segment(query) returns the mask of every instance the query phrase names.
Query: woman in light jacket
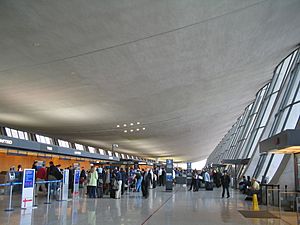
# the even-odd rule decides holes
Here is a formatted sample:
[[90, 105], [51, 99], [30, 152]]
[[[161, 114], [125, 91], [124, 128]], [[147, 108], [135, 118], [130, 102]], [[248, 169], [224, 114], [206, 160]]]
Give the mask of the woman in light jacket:
[[96, 171], [94, 166], [92, 166], [90, 172], [90, 176], [88, 177], [90, 177], [88, 185], [89, 187], [89, 198], [96, 198], [96, 189], [98, 177], [98, 175], [97, 171]]

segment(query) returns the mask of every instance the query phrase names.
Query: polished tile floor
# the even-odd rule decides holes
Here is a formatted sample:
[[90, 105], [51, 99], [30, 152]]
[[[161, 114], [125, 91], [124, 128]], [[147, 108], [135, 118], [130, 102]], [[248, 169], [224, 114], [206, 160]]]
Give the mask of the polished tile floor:
[[60, 202], [54, 201], [49, 205], [43, 204], [45, 199], [40, 197], [38, 200], [38, 208], [31, 210], [22, 210], [18, 207], [20, 200], [20, 196], [15, 196], [13, 201], [15, 209], [13, 212], [4, 212], [7, 205], [7, 197], [2, 195], [0, 198], [0, 225], [75, 225], [137, 225], [217, 225], [221, 224], [244, 225], [251, 224], [280, 225], [278, 224], [286, 225], [287, 223], [279, 219], [246, 219], [237, 211], [251, 208], [251, 202], [245, 202], [242, 195], [237, 192], [232, 191], [232, 197], [228, 199], [224, 199], [220, 198], [220, 188], [213, 191], [200, 190], [199, 192], [188, 192], [185, 187], [176, 186], [174, 192], [166, 192], [161, 187], [150, 191], [150, 197], [147, 199], [143, 199], [140, 193], [127, 193], [120, 199], [112, 199], [108, 198], [100, 199], [95, 199], [81, 198], [78, 200], [70, 200], [66, 202]]

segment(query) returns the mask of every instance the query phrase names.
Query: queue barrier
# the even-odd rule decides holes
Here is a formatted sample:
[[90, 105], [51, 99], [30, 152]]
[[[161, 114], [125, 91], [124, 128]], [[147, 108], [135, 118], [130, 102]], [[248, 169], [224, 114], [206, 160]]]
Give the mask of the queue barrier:
[[[12, 200], [13, 190], [13, 186], [17, 185], [21, 185], [24, 183], [20, 182], [6, 182], [8, 183], [0, 184], [0, 187], [10, 187], [9, 198], [8, 208], [5, 209], [5, 211], [12, 211], [15, 209], [12, 206]], [[45, 184], [58, 183], [62, 184], [62, 180], [50, 180], [48, 181], [37, 181], [36, 180], [35, 185], [40, 184]], [[51, 204], [50, 197], [50, 186], [52, 185], [48, 185], [47, 198], [47, 202], [46, 200], [45, 204]], [[35, 198], [35, 192], [33, 196], [33, 202], [34, 200], [33, 206], [37, 206]], [[34, 188], [34, 193], [36, 190], [36, 188]]]

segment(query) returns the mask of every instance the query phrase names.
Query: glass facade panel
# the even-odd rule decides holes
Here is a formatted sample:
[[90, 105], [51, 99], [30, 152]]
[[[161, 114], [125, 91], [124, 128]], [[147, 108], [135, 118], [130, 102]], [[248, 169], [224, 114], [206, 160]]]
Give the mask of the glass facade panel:
[[207, 164], [219, 162], [226, 158], [253, 158], [248, 166], [240, 169], [239, 175], [253, 175], [257, 177], [259, 181], [262, 181], [263, 176], [266, 175], [267, 180], [271, 180], [278, 169], [279, 165], [283, 162], [284, 155], [278, 154], [259, 154], [259, 142], [280, 132], [286, 129], [294, 129], [299, 119], [300, 113], [300, 102], [298, 102], [300, 97], [299, 89], [300, 87], [299, 50], [297, 49], [285, 59], [276, 67], [271, 81], [257, 93], [254, 103], [248, 106], [241, 117], [237, 121], [234, 125], [227, 133], [209, 157]]
[[290, 113], [285, 126], [285, 130], [288, 129], [295, 129], [298, 119], [299, 121], [300, 109], [300, 103], [293, 105], [292, 109]]

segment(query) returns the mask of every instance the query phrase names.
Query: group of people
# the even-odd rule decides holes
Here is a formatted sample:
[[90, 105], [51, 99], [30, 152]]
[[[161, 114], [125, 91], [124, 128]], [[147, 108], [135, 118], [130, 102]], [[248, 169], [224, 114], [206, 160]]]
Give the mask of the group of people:
[[243, 176], [241, 181], [239, 183], [239, 190], [244, 194], [251, 197], [254, 194], [259, 194], [260, 190], [260, 183], [253, 177], [250, 181], [250, 175], [249, 177], [248, 175], [246, 180], [246, 176]]
[[105, 168], [92, 166], [90, 170], [86, 171], [82, 168], [80, 175], [80, 188], [84, 189], [86, 186], [88, 198], [101, 198], [105, 195], [108, 195], [112, 198], [120, 199], [127, 189], [131, 190], [135, 192], [142, 192], [144, 198], [148, 198], [149, 194], [149, 188], [156, 188], [156, 176], [152, 170], [148, 169], [144, 170], [135, 169], [127, 169], [115, 167], [114, 169], [109, 168]]
[[193, 191], [197, 192], [202, 185], [207, 189], [205, 190], [210, 190], [214, 186], [218, 188], [222, 186], [223, 189], [222, 194], [222, 198], [226, 197], [225, 196], [225, 191], [228, 199], [230, 196], [229, 188], [231, 180], [230, 176], [226, 170], [224, 170], [223, 175], [221, 172], [213, 170], [210, 174], [210, 171], [206, 170], [201, 170], [199, 171], [195, 169], [192, 173], [192, 179], [189, 191], [193, 190]]

